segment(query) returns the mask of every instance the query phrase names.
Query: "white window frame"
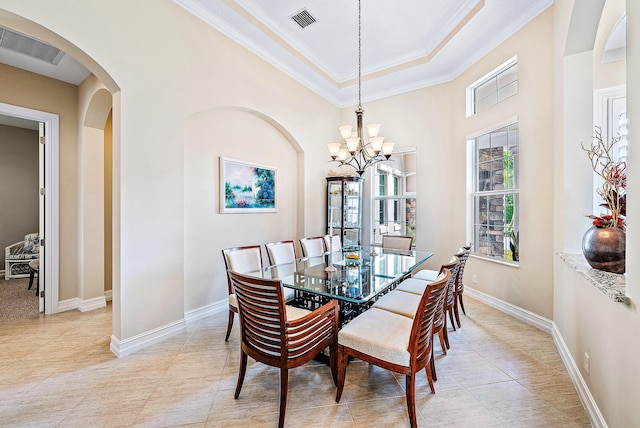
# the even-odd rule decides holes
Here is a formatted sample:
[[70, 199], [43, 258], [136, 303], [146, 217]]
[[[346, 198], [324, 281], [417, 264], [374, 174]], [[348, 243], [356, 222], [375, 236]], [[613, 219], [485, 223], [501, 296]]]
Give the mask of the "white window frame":
[[[473, 243], [472, 255], [486, 260], [511, 266], [519, 266], [519, 261], [513, 261], [484, 255], [477, 252], [478, 245], [475, 241], [475, 198], [477, 193], [475, 187], [477, 179], [475, 164], [476, 154], [475, 140], [479, 137], [505, 127], [519, 123], [518, 117], [516, 116], [485, 128], [466, 137], [467, 147], [466, 166], [467, 176], [466, 185], [467, 191], [466, 222], [467, 226], [466, 231], [467, 241]], [[495, 194], [503, 193], [501, 194], [511, 193], [519, 195], [521, 186], [520, 179], [520, 169], [518, 164], [518, 178], [517, 176], [518, 187], [495, 192]], [[520, 154], [520, 135], [518, 135], [518, 151]], [[521, 208], [519, 202], [517, 215], [519, 218], [519, 213]]]
[[[628, 143], [627, 139], [626, 118], [626, 108], [624, 109], [625, 117], [624, 122], [621, 123], [619, 112], [620, 111], [619, 104], [622, 103], [626, 104], [626, 85], [618, 86], [594, 90], [594, 113], [593, 117], [594, 127], [597, 126], [601, 128], [603, 138], [609, 141], [618, 134], [622, 137], [615, 150], [616, 160], [620, 160], [621, 157], [626, 159], [626, 152]], [[599, 205], [602, 203], [602, 197], [596, 192], [602, 186], [602, 179], [594, 171], [593, 176], [593, 213], [602, 213], [605, 209]]]
[[[482, 85], [490, 80], [495, 79], [506, 70], [518, 63], [517, 55], [497, 67], [474, 82], [466, 88], [466, 118], [482, 112], [475, 112], [475, 90]], [[510, 97], [498, 99], [496, 104], [501, 102]], [[514, 81], [518, 84], [518, 78]], [[511, 96], [515, 95], [519, 92], [517, 91]]]
[[[392, 195], [376, 196], [377, 189], [379, 182], [376, 178], [376, 171], [378, 167], [393, 169], [393, 156], [408, 153], [413, 153], [417, 155], [417, 151], [415, 147], [411, 147], [404, 149], [395, 151], [388, 164], [383, 162], [375, 165], [370, 172], [371, 191], [370, 204], [370, 210], [371, 214], [370, 219], [370, 241], [372, 245], [376, 245], [376, 236], [381, 235], [380, 233], [376, 233], [376, 229], [375, 225], [379, 223], [379, 211], [375, 209], [375, 201], [403, 201], [416, 198], [416, 192], [408, 192], [406, 183], [409, 176], [415, 176], [417, 172], [409, 172], [403, 171], [401, 178], [399, 195]], [[394, 183], [391, 178], [401, 176], [391, 173], [385, 183], [386, 190], [393, 189]], [[390, 231], [386, 233], [392, 233], [406, 235], [406, 221], [402, 221], [401, 227], [400, 231]], [[387, 218], [387, 223], [390, 221]], [[413, 244], [415, 245], [415, 238]]]

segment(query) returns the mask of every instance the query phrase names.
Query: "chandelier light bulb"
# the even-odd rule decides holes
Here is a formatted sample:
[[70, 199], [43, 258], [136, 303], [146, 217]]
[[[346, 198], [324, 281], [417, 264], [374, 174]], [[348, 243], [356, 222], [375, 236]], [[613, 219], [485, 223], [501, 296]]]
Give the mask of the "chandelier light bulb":
[[384, 137], [378, 136], [369, 139], [372, 149], [376, 156], [377, 155], [378, 155], [382, 148], [384, 140]]
[[368, 124], [367, 127], [369, 137], [378, 137], [378, 135], [381, 125], [379, 124]]
[[395, 143], [393, 142], [384, 142], [382, 145], [382, 151], [385, 157], [386, 157], [388, 160], [391, 155], [392, 154]]
[[349, 138], [350, 137], [352, 132], [353, 126], [349, 125], [343, 125], [338, 128], [343, 139]]
[[345, 160], [349, 157], [349, 153], [348, 149], [344, 148], [341, 148], [339, 151], [338, 156], [338, 160], [342, 162], [347, 161]]
[[331, 143], [328, 143], [327, 146], [331, 157], [334, 161], [337, 158], [342, 144], [339, 142], [335, 142]]
[[361, 140], [357, 137], [350, 137], [346, 139], [346, 143], [348, 151], [352, 154], [354, 154], [358, 148], [360, 141]]

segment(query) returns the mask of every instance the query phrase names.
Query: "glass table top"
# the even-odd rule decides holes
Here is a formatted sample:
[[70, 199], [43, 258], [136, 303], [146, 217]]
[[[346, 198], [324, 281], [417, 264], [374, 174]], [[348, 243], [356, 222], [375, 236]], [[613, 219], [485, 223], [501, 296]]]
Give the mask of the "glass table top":
[[[249, 272], [246, 274], [272, 279], [280, 279], [283, 286], [306, 292], [357, 304], [364, 304], [399, 281], [422, 263], [431, 257], [434, 253], [419, 251], [404, 251], [385, 249], [378, 247], [352, 247], [318, 257], [308, 257], [299, 259], [292, 263], [271, 266], [260, 271]], [[330, 264], [335, 268], [335, 272], [327, 272], [326, 269]], [[372, 257], [371, 252], [377, 253]]]

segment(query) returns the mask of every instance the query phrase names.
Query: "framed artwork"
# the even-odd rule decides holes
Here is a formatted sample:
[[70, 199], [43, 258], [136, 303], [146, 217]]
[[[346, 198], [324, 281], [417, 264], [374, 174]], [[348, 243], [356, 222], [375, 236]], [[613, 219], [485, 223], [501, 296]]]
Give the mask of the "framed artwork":
[[220, 157], [220, 213], [253, 213], [276, 212], [277, 168]]

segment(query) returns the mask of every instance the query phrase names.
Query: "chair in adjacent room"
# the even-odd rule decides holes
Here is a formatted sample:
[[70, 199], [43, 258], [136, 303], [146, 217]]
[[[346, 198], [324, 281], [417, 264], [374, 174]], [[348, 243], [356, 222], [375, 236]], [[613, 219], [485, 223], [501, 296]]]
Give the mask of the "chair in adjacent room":
[[248, 357], [267, 365], [280, 368], [280, 396], [279, 427], [284, 426], [288, 387], [288, 370], [302, 365], [319, 355], [326, 347], [330, 348], [330, 364], [333, 381], [337, 384], [336, 361], [337, 333], [338, 329], [338, 310], [337, 301], [333, 300], [312, 312], [301, 310], [305, 312], [302, 316], [292, 319], [287, 311], [282, 292], [283, 288], [279, 280], [256, 278], [229, 271], [229, 277], [236, 294], [240, 323], [241, 345], [241, 354], [237, 385], [234, 396], [238, 398], [242, 388], [246, 371]]
[[271, 266], [282, 264], [295, 262], [296, 258], [295, 249], [293, 240], [286, 240], [284, 241], [271, 242], [264, 245], [266, 249], [269, 262]]
[[29, 262], [40, 259], [40, 238], [38, 233], [32, 233], [24, 236], [24, 240], [15, 243], [5, 247], [5, 280], [16, 278], [25, 278], [30, 276]]
[[409, 236], [393, 235], [382, 235], [382, 247], [388, 249], [393, 249], [397, 250], [406, 251], [411, 250], [412, 248], [413, 237]]
[[[231, 270], [236, 272], [245, 273], [262, 269], [262, 255], [260, 245], [247, 246], [227, 248], [222, 250], [226, 271]], [[235, 313], [237, 313], [237, 301], [229, 275], [227, 273], [228, 285], [228, 289], [229, 313], [228, 324], [225, 341], [228, 341], [233, 324]]]
[[308, 237], [300, 239], [300, 244], [302, 251], [304, 257], [316, 257], [323, 256], [326, 250], [323, 236], [316, 237]]
[[433, 322], [440, 302], [443, 298], [451, 274], [447, 269], [436, 281], [428, 284], [418, 306], [414, 319], [385, 310], [374, 308], [369, 309], [344, 326], [338, 334], [337, 385], [336, 402], [339, 402], [344, 388], [348, 360], [350, 356], [394, 372], [404, 374], [406, 383], [406, 399], [411, 427], [416, 427], [415, 390], [415, 375], [424, 368], [431, 391], [435, 393], [433, 382], [431, 360], [433, 341]]

